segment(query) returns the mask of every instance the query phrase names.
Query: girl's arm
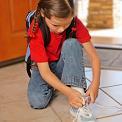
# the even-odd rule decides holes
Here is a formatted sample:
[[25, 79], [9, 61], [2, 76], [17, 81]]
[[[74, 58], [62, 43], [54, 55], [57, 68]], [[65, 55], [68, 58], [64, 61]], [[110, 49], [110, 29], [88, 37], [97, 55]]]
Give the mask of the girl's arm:
[[62, 83], [54, 73], [52, 73], [49, 67], [48, 62], [43, 62], [45, 63], [37, 63], [40, 73], [43, 79], [54, 88], [58, 90], [64, 94], [64, 95], [68, 97], [69, 103], [71, 105], [77, 108], [78, 106], [79, 108], [82, 104], [81, 94], [78, 92], [74, 90]]
[[86, 93], [87, 95], [91, 97], [91, 102], [93, 102], [94, 103], [97, 96], [98, 95], [98, 91], [100, 83], [100, 60], [97, 54], [95, 49], [92, 44], [90, 40], [89, 42], [84, 43], [83, 46], [86, 52], [87, 53], [92, 66], [92, 80], [91, 84]]
[[65, 85], [62, 83], [61, 82], [55, 75], [56, 74], [52, 73], [47, 62], [43, 62], [45, 63], [37, 63], [40, 73], [43, 79], [54, 88], [58, 90], [64, 94], [64, 95], [68, 96], [70, 93], [70, 88]]

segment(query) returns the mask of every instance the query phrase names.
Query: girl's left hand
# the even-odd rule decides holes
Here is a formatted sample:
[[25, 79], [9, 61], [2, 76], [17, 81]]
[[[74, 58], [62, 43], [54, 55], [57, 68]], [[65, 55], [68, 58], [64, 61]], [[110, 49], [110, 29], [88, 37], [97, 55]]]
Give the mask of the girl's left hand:
[[86, 96], [90, 96], [90, 102], [93, 103], [94, 103], [98, 95], [99, 88], [100, 87], [95, 84], [91, 84], [88, 89], [86, 93]]

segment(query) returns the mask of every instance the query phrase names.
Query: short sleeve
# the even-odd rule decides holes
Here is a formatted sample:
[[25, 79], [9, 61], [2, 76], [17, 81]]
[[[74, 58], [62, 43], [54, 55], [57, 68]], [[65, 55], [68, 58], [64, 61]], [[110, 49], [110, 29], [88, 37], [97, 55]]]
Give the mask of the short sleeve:
[[[33, 37], [30, 41], [30, 46], [31, 60], [37, 63], [38, 62], [48, 62], [48, 58], [46, 52], [46, 50], [44, 46], [44, 42], [41, 30], [39, 28], [36, 32], [35, 37]], [[29, 31], [28, 32], [29, 34]]]
[[76, 38], [79, 40], [81, 44], [86, 42], [90, 41], [91, 37], [87, 29], [80, 20], [76, 17], [75, 19], [76, 23]]

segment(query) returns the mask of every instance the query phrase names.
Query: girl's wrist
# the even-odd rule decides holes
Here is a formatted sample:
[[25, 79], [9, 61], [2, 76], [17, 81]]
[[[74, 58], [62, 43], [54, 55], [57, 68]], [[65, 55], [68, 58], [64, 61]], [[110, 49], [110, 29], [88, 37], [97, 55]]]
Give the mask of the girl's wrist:
[[92, 80], [91, 84], [95, 85], [93, 84], [98, 85], [100, 84], [100, 80]]
[[91, 84], [91, 86], [98, 89], [100, 84], [100, 82], [92, 81]]
[[61, 91], [60, 89], [60, 93], [61, 92], [66, 96], [70, 96], [71, 92], [71, 88], [65, 85], [64, 86]]

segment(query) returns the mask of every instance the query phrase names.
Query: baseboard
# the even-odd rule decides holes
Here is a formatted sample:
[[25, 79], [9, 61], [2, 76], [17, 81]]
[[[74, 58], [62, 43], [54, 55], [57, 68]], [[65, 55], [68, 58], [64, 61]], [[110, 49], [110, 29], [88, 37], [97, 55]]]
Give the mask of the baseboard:
[[100, 44], [94, 44], [95, 48], [102, 49], [117, 50], [122, 50], [122, 45], [112, 45]]
[[10, 65], [11, 65], [22, 62], [24, 61], [24, 57], [25, 56], [21, 57], [9, 60], [1, 62], [0, 63], [0, 68], [3, 67]]

